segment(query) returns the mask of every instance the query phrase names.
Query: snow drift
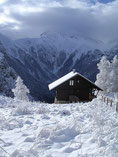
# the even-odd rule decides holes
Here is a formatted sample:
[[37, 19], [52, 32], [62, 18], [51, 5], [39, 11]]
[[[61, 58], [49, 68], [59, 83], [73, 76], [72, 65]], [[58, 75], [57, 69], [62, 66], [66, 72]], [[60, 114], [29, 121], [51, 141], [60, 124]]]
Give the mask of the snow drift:
[[[38, 156], [45, 157], [74, 157], [98, 157], [102, 156], [107, 157], [117, 157], [118, 151], [118, 115], [113, 109], [106, 105], [98, 99], [95, 99], [91, 102], [87, 103], [65, 104], [50, 104], [31, 102], [26, 102], [15, 100], [1, 96], [0, 97], [0, 156], [21, 157], [34, 157]], [[22, 108], [22, 113], [20, 109], [20, 108]]]

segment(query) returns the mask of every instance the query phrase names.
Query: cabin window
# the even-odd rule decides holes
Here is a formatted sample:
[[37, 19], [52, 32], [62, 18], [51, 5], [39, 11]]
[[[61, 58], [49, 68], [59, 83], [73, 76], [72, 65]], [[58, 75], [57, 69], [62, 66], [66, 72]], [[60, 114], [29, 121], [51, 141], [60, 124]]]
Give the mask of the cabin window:
[[74, 80], [70, 80], [69, 83], [70, 86], [74, 86]]
[[78, 83], [80, 83], [79, 79], [77, 82]]

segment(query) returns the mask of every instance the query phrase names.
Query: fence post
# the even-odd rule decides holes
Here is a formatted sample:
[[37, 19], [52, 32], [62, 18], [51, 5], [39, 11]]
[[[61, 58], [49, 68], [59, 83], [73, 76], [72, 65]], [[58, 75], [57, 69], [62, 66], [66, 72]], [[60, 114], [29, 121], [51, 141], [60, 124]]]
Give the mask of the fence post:
[[105, 96], [104, 98], [104, 103], [105, 101]]
[[107, 97], [107, 106], [108, 104], [109, 99]]
[[112, 99], [110, 105], [112, 108]]
[[116, 104], [116, 110], [118, 113], [118, 101]]

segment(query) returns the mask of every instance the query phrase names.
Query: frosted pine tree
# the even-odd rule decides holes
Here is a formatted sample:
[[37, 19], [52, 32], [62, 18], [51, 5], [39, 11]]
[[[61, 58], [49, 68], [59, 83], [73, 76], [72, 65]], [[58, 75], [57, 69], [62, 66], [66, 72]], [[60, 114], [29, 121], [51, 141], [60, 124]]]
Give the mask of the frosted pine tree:
[[0, 94], [3, 95], [13, 97], [13, 94], [11, 90], [13, 87], [14, 89], [16, 77], [17, 75], [13, 69], [11, 68], [7, 62], [6, 58], [5, 57], [5, 51], [1, 43], [0, 44]]
[[110, 91], [114, 92], [118, 92], [118, 60], [117, 56], [114, 56], [114, 57], [111, 63], [112, 65], [112, 69], [110, 74], [108, 75], [110, 75], [109, 78], [110, 83], [111, 87], [110, 85]]
[[106, 92], [118, 92], [118, 61], [117, 56], [114, 56], [113, 60], [111, 62], [107, 60], [105, 56], [104, 55], [100, 61], [101, 62], [97, 64], [99, 71], [99, 73], [97, 75], [97, 79], [95, 83], [99, 86]]
[[111, 64], [110, 62], [109, 62], [105, 56], [103, 56], [98, 64], [97, 64], [99, 72], [96, 77], [97, 79], [95, 83], [100, 87], [106, 92], [109, 92], [109, 89], [111, 85], [110, 83], [111, 83], [109, 80], [109, 75], [111, 72], [111, 67], [112, 69]]
[[14, 94], [15, 98], [21, 100], [25, 101], [29, 101], [28, 95], [29, 91], [29, 89], [23, 84], [23, 80], [18, 76], [17, 80], [16, 81], [16, 88], [14, 89], [12, 89], [12, 91]]

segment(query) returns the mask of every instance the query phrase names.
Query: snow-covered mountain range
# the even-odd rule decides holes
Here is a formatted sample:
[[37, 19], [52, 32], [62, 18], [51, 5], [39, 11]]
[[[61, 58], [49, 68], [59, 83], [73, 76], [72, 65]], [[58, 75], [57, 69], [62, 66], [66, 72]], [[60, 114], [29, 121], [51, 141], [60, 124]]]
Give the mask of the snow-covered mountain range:
[[47, 32], [40, 35], [39, 38], [29, 38], [14, 40], [14, 41], [0, 34], [0, 41], [3, 46], [5, 50], [5, 57], [8, 63], [24, 81], [24, 82], [30, 90], [31, 94], [35, 99], [40, 100], [47, 101], [51, 101], [53, 93], [50, 93], [48, 89], [48, 84], [52, 82], [56, 79], [71, 71], [73, 69], [75, 69], [92, 81], [95, 81], [96, 77], [97, 69], [97, 64], [102, 56], [105, 55], [110, 59], [116, 54], [118, 54], [118, 45], [116, 41], [111, 44], [104, 44], [103, 42], [92, 39], [87, 37], [83, 37], [77, 33], [67, 33], [51, 32]]

